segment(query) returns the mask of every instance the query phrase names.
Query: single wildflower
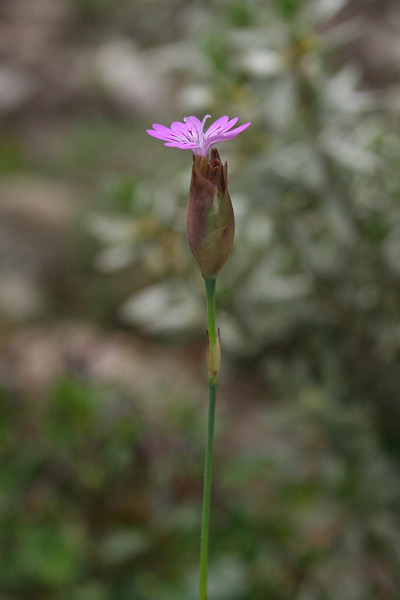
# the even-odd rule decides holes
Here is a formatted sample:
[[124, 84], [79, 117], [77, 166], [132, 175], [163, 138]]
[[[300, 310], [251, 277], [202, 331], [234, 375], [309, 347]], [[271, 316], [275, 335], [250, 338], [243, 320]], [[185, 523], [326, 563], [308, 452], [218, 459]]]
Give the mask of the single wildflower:
[[228, 189], [227, 172], [227, 163], [223, 164], [217, 150], [213, 146], [218, 143], [235, 137], [249, 126], [250, 122], [233, 129], [239, 118], [220, 117], [204, 133], [204, 125], [210, 115], [206, 115], [201, 122], [196, 116], [185, 117], [184, 122], [173, 122], [170, 128], [155, 123], [152, 129], [147, 130], [147, 134], [164, 141], [166, 146], [192, 150], [193, 154], [193, 163], [189, 197], [186, 214], [186, 229], [188, 242], [205, 282], [207, 305], [207, 350], [206, 354], [208, 374], [209, 406], [206, 446], [200, 556], [199, 600], [207, 600], [207, 585], [211, 484], [211, 475], [213, 440], [215, 407], [221, 354], [220, 333], [216, 327], [215, 312], [215, 300], [216, 278], [229, 255], [233, 244], [235, 225], [233, 209]]
[[227, 116], [223, 116], [218, 119], [204, 132], [205, 121], [211, 116], [206, 114], [201, 122], [196, 116], [185, 117], [183, 122], [176, 121], [172, 123], [170, 128], [160, 124], [153, 124], [153, 129], [146, 130], [148, 134], [165, 142], [165, 146], [188, 150], [192, 150], [194, 155], [207, 156], [210, 148], [217, 143], [234, 138], [252, 124], [249, 122], [234, 129], [231, 128], [238, 122], [238, 117], [231, 119]]
[[231, 139], [249, 127], [250, 122], [233, 129], [239, 117], [231, 119], [227, 116], [220, 117], [204, 132], [204, 126], [210, 115], [205, 115], [201, 122], [196, 116], [186, 117], [183, 122], [174, 121], [169, 128], [160, 124], [153, 124], [153, 129], [146, 130], [148, 134], [165, 142], [165, 146], [193, 150], [193, 164], [188, 206], [186, 216], [186, 229], [189, 246], [205, 280], [215, 278], [227, 259], [232, 247], [235, 227], [233, 210], [228, 190], [227, 173], [227, 163], [223, 164], [216, 149], [212, 147], [210, 159], [209, 152], [211, 147], [220, 142]]

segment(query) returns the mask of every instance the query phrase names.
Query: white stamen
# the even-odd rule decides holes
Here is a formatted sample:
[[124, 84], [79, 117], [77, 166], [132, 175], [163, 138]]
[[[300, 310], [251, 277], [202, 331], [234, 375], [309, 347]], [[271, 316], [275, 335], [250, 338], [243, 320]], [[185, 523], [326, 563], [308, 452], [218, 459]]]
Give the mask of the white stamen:
[[[204, 125], [207, 119], [212, 117], [208, 114], [204, 116], [201, 122], [201, 126], [202, 130], [204, 129]], [[190, 117], [184, 117], [183, 121], [186, 123], [189, 120], [195, 127], [197, 131], [197, 127], [196, 125]]]
[[194, 131], [188, 131], [184, 134], [188, 141], [196, 144], [197, 148], [192, 148], [194, 154], [206, 154], [204, 146], [204, 125], [207, 119], [212, 116], [208, 114], [203, 117], [200, 128], [196, 124], [191, 117], [184, 117], [183, 121], [185, 122], [190, 121], [194, 128]]
[[212, 115], [208, 114], [204, 116], [202, 121], [201, 123], [203, 129], [204, 127], [204, 125], [207, 119], [212, 117], [210, 116]]

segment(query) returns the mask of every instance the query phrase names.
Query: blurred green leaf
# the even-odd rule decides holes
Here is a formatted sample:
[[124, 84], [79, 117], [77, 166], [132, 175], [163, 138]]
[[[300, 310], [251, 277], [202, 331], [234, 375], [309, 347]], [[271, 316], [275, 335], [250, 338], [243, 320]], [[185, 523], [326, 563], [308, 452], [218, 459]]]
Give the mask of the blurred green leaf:
[[26, 524], [17, 534], [14, 566], [17, 570], [15, 583], [18, 585], [20, 577], [23, 581], [56, 588], [71, 584], [81, 575], [85, 562], [80, 532], [71, 527], [62, 529], [55, 524], [40, 522], [36, 524]]

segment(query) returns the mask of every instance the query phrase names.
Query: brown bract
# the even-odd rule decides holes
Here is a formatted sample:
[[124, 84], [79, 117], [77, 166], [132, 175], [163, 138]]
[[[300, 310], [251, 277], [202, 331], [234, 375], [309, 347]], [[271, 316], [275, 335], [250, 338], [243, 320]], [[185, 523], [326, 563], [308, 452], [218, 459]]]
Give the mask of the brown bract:
[[217, 149], [211, 148], [211, 158], [194, 155], [194, 161], [186, 217], [186, 229], [189, 246], [205, 279], [211, 279], [215, 278], [229, 256], [233, 243], [235, 226], [233, 209], [227, 186], [227, 162], [223, 166]]

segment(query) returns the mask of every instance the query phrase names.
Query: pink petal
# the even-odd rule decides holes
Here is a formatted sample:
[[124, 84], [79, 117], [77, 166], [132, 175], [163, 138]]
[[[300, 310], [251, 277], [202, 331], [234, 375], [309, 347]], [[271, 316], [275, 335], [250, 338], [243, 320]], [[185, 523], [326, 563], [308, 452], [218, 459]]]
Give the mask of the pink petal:
[[251, 123], [249, 122], [231, 131], [216, 134], [207, 139], [205, 145], [205, 151], [208, 152], [209, 148], [214, 145], [223, 141], [232, 139], [248, 127]]
[[160, 124], [153, 124], [152, 126], [154, 130], [161, 131], [163, 131], [171, 133], [171, 129], [170, 128]]
[[198, 131], [195, 125], [192, 123], [188, 121], [189, 122], [185, 123], [185, 130], [186, 128], [185, 134], [193, 137], [196, 139], [198, 139], [199, 135]]
[[251, 125], [251, 122], [248, 122], [228, 132], [228, 135], [235, 133], [236, 136], [239, 132], [240, 133], [246, 129]]
[[189, 123], [193, 123], [197, 130], [198, 131], [202, 131], [202, 124], [200, 120], [197, 117], [193, 116], [188, 116], [190, 117], [186, 117], [185, 123], [186, 125]]
[[216, 130], [221, 129], [225, 129], [226, 125], [229, 121], [229, 117], [227, 116], [223, 116], [218, 119], [211, 125], [210, 126], [205, 134], [205, 138], [206, 137], [213, 134]]
[[186, 124], [179, 122], [176, 121], [171, 124], [171, 130], [175, 133], [179, 135], [183, 135], [187, 132], [187, 128]]
[[171, 132], [165, 133], [161, 131], [147, 130], [147, 132], [149, 135], [158, 139], [165, 140], [169, 140], [173, 137], [172, 136]]
[[209, 138], [207, 138], [207, 143], [208, 145], [212, 139], [214, 141], [211, 143], [217, 143], [217, 142], [226, 140], [235, 137], [250, 126], [251, 122], [242, 125], [230, 131], [226, 131], [220, 132], [215, 134]]
[[197, 145], [189, 142], [185, 143], [186, 142], [167, 142], [163, 145], [170, 147], [175, 147], [181, 149], [192, 149], [197, 148]]
[[223, 131], [227, 131], [233, 127], [236, 123], [238, 121], [238, 117], [234, 117], [236, 118], [231, 119], [226, 125], [223, 129]]

